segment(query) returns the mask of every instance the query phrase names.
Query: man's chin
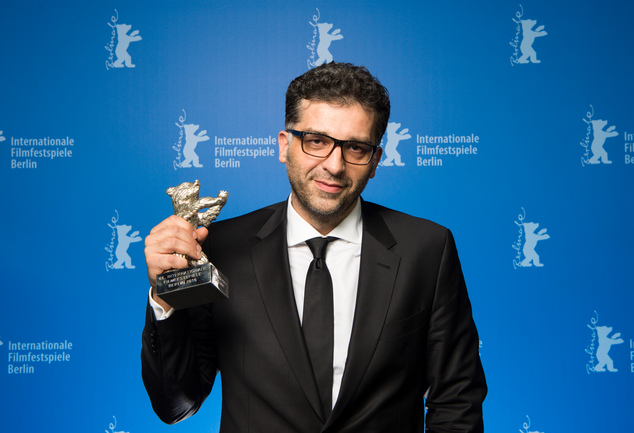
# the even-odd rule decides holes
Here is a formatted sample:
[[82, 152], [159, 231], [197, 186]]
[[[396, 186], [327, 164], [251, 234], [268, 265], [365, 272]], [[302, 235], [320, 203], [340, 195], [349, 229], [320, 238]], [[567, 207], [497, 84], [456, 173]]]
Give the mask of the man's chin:
[[340, 194], [334, 195], [334, 194], [328, 199], [323, 199], [318, 203], [310, 203], [309, 209], [314, 216], [320, 218], [321, 220], [335, 218], [347, 212], [353, 203], [348, 203], [341, 199]]
[[296, 189], [292, 188], [293, 194], [299, 205], [315, 219], [325, 223], [328, 223], [339, 218], [347, 213], [356, 201], [356, 197], [350, 197], [351, 191], [345, 187], [342, 191], [335, 193], [329, 193], [316, 188], [300, 190], [301, 195]]

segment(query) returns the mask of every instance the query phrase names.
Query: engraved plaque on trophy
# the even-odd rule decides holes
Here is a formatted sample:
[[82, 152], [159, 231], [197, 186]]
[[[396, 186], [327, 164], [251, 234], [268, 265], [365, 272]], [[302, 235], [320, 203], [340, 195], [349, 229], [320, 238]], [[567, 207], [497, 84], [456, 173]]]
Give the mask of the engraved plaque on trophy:
[[[187, 257], [189, 267], [182, 269], [172, 269], [157, 275], [156, 286], [156, 292], [159, 297], [175, 309], [180, 309], [192, 307], [228, 298], [228, 280], [207, 258], [203, 251], [201, 258], [197, 260]], [[200, 183], [197, 179], [194, 183], [185, 182], [175, 187], [168, 188], [166, 192], [172, 199], [175, 214], [182, 217], [191, 224], [194, 230], [200, 226], [208, 227], [217, 216], [226, 202], [228, 195], [227, 191], [220, 191], [217, 197], [205, 197], [199, 198]]]

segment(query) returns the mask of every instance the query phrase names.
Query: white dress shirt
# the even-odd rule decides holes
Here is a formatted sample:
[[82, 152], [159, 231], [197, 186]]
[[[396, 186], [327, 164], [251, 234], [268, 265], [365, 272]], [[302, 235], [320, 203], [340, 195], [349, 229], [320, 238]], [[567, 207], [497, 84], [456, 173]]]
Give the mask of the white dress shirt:
[[[333, 284], [334, 324], [333, 377], [332, 403], [334, 407], [338, 396], [346, 362], [355, 309], [358, 285], [363, 227], [360, 199], [358, 199], [351, 213], [335, 228], [327, 235], [338, 238], [329, 243], [326, 252], [326, 264], [330, 272]], [[292, 206], [292, 194], [287, 209], [287, 243], [293, 290], [300, 322], [303, 318], [303, 308], [306, 276], [309, 266], [313, 259], [313, 255], [305, 241], [322, 235], [296, 212]], [[157, 320], [164, 320], [171, 316], [175, 309], [166, 312], [152, 298], [150, 288], [150, 302]]]
[[[328, 244], [326, 252], [326, 264], [330, 272], [333, 284], [334, 320], [333, 380], [332, 401], [334, 406], [340, 389], [349, 346], [356, 302], [361, 254], [362, 226], [360, 199], [358, 199], [353, 211], [335, 228], [327, 235], [339, 238]], [[293, 208], [292, 197], [287, 209], [287, 242], [293, 289], [298, 313], [301, 323], [303, 316], [303, 309], [306, 277], [309, 266], [313, 259], [313, 255], [305, 241], [312, 238], [323, 236], [297, 213]]]

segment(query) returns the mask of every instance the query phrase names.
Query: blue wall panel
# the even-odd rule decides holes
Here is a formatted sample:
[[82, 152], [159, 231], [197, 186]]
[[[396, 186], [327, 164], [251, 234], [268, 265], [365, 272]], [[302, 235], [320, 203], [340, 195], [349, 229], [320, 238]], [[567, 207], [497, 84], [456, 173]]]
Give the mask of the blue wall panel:
[[[634, 98], [631, 19], [634, 7], [624, 1], [508, 3], [405, 1], [296, 2], [194, 1], [183, 4], [159, 0], [130, 2], [6, 2], [0, 8], [0, 172], [5, 193], [0, 232], [5, 277], [2, 286], [3, 312], [0, 316], [0, 372], [2, 431], [217, 432], [219, 427], [220, 385], [197, 415], [175, 426], [164, 426], [153, 413], [140, 378], [140, 338], [148, 289], [142, 241], [153, 226], [173, 211], [166, 187], [200, 178], [204, 196], [226, 189], [231, 195], [219, 218], [228, 218], [286, 198], [289, 192], [284, 167], [278, 162], [277, 133], [283, 128], [284, 93], [290, 80], [328, 58], [366, 65], [390, 91], [393, 108], [389, 131], [383, 141], [386, 156], [363, 197], [449, 226], [456, 238], [481, 338], [481, 355], [491, 390], [484, 406], [487, 432], [625, 432], [634, 380], [634, 335], [632, 273], [634, 235], [628, 224], [634, 211], [631, 189], [634, 178]], [[249, 157], [230, 155], [251, 150]]]

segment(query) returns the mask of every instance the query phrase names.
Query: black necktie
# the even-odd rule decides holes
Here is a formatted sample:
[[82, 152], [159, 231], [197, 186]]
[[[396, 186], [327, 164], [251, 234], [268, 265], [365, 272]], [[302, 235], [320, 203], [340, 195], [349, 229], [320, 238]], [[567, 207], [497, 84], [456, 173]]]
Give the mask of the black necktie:
[[333, 361], [334, 331], [333, 296], [333, 289], [332, 280], [325, 261], [327, 244], [337, 238], [331, 237], [318, 237], [306, 241], [313, 254], [314, 258], [309, 267], [306, 280], [302, 328], [326, 416], [330, 414], [332, 407]]

